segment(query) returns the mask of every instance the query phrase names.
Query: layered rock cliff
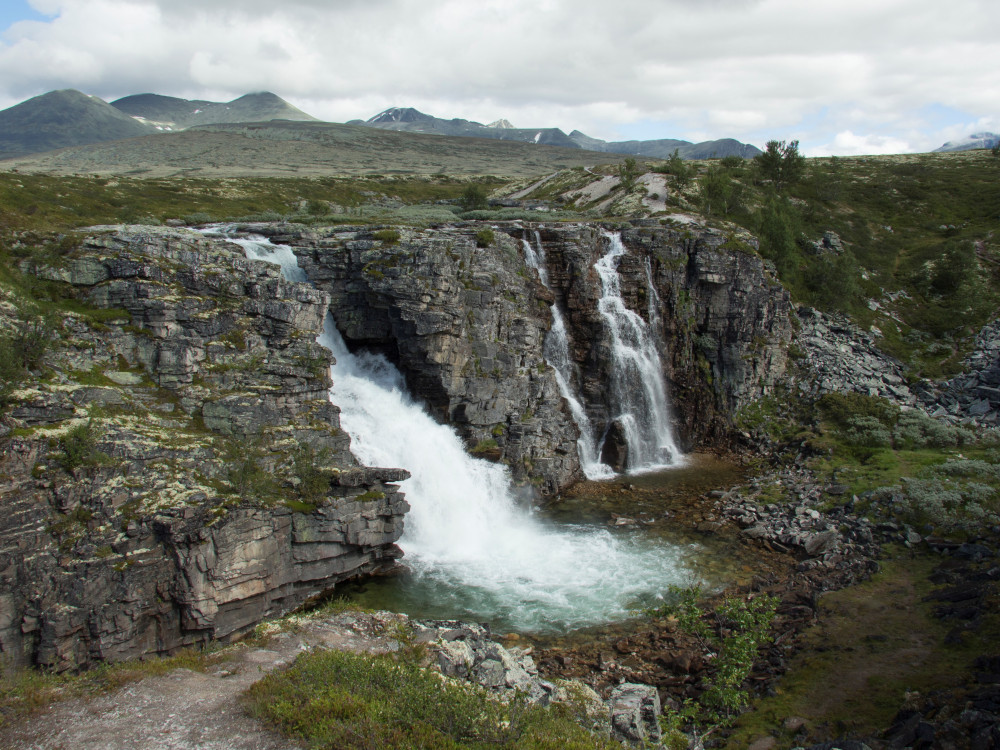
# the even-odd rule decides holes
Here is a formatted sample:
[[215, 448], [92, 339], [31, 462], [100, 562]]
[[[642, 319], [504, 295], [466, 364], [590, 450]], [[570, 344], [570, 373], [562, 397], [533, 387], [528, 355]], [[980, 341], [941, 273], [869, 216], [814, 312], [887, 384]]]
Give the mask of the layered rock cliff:
[[[552, 322], [552, 303], [565, 312], [583, 402], [593, 423], [610, 427], [616, 417], [607, 397], [612, 365], [607, 330], [598, 308], [602, 285], [593, 265], [608, 251], [608, 228], [584, 224], [523, 225], [519, 223], [484, 226], [467, 224], [416, 229], [345, 228], [327, 232], [275, 226], [255, 226], [276, 241], [292, 245], [312, 280], [331, 295], [330, 308], [349, 347], [381, 350], [401, 368], [409, 386], [439, 420], [456, 425], [471, 449], [509, 464], [514, 478], [553, 493], [581, 475], [575, 443], [580, 433], [559, 393], [552, 369], [546, 365], [543, 346]], [[654, 221], [618, 228], [628, 251], [617, 265], [625, 304], [649, 322], [658, 341], [681, 443], [687, 448], [726, 441], [736, 413], [748, 402], [768, 392], [785, 367], [785, 347], [791, 335], [789, 296], [764, 267], [752, 238], [694, 225], [673, 227]], [[533, 241], [537, 229], [545, 253], [549, 290], [524, 260], [523, 240]]]
[[520, 242], [503, 233], [472, 225], [419, 230], [351, 229], [334, 233], [285, 232], [272, 238], [293, 245], [303, 267], [318, 287], [330, 293], [330, 309], [349, 347], [380, 350], [401, 368], [409, 388], [439, 421], [452, 424], [460, 431], [473, 453], [507, 463], [515, 479], [531, 483], [549, 493], [580, 477], [576, 443], [579, 434], [543, 354], [544, 338], [551, 324], [549, 305], [551, 295], [524, 262]]
[[346, 579], [394, 564], [406, 504], [394, 483], [407, 477], [405, 470], [359, 467], [349, 452], [349, 438], [339, 430], [338, 411], [328, 400], [330, 354], [314, 342], [327, 308], [328, 296], [306, 285], [285, 282], [276, 267], [244, 259], [241, 247], [186, 231], [110, 227], [65, 244], [66, 254], [25, 269], [49, 281], [60, 296], [76, 296], [84, 306], [57, 316], [49, 349], [34, 375], [10, 395], [0, 441], [0, 655], [17, 663], [37, 663], [60, 669], [156, 653], [237, 635]]

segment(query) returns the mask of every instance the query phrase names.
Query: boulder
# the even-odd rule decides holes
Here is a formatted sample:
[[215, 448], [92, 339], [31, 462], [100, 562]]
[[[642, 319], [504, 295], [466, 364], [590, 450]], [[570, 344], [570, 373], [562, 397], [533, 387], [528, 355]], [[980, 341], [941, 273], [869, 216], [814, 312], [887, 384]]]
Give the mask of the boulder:
[[612, 736], [619, 741], [634, 746], [642, 747], [651, 744], [655, 745], [663, 737], [659, 722], [661, 707], [659, 695], [656, 688], [648, 685], [624, 683], [614, 688], [609, 701], [610, 705]]

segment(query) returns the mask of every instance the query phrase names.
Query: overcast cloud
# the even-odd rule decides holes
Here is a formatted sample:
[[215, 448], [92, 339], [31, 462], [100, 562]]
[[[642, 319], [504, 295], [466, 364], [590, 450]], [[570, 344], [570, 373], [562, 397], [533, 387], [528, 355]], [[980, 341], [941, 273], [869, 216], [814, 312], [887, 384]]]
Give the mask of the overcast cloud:
[[108, 99], [146, 92], [225, 101], [252, 91], [270, 90], [313, 115], [331, 121], [366, 118], [390, 106], [411, 106], [441, 117], [460, 117], [487, 122], [503, 117], [520, 127], [555, 126], [603, 138], [736, 138], [761, 145], [766, 139], [799, 139], [808, 154], [924, 151], [979, 130], [1000, 131], [1000, 1], [986, 0], [614, 0], [196, 0], [28, 0], [47, 19], [17, 21], [0, 34], [0, 109], [52, 89], [73, 88]]

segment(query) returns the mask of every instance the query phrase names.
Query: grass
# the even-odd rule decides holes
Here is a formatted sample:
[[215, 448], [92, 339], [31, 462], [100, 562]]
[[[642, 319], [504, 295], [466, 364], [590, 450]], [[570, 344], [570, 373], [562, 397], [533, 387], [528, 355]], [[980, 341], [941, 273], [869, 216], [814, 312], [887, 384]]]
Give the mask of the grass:
[[760, 737], [774, 734], [779, 749], [812, 744], [780, 727], [787, 717], [805, 718], [811, 741], [850, 735], [873, 735], [889, 726], [910, 692], [924, 694], [961, 685], [974, 658], [993, 649], [1000, 631], [1000, 618], [995, 611], [986, 616], [978, 631], [965, 632], [961, 644], [946, 644], [946, 636], [953, 625], [933, 616], [934, 603], [922, 601], [934, 586], [927, 578], [942, 558], [931, 555], [912, 556], [901, 549], [881, 565], [883, 570], [865, 583], [824, 595], [820, 601], [818, 624], [806, 632], [786, 674], [779, 680], [773, 696], [758, 699], [753, 711], [740, 717], [726, 747], [743, 749]]
[[[170, 219], [191, 220], [194, 224], [268, 216], [272, 219], [292, 218], [307, 223], [321, 222], [337, 208], [340, 219], [366, 223], [376, 218], [367, 218], [362, 207], [380, 197], [393, 199], [405, 207], [459, 199], [469, 181], [450, 177], [399, 178], [248, 178], [211, 179], [197, 178], [169, 178], [155, 179], [28, 175], [0, 171], [0, 238], [12, 230], [38, 232], [64, 232], [75, 228], [108, 223], [162, 223]], [[489, 192], [505, 182], [496, 178], [484, 178], [478, 181]]]
[[528, 750], [561, 750], [619, 748], [618, 744], [593, 735], [576, 723], [567, 707], [541, 708], [529, 706], [520, 699], [503, 703], [480, 688], [442, 679], [438, 674], [421, 668], [407, 656], [357, 654], [335, 651], [318, 651], [299, 656], [289, 670], [270, 674], [249, 689], [245, 702], [253, 716], [275, 725], [286, 735], [306, 742], [308, 747], [347, 750], [366, 748], [448, 750], [462, 748], [522, 748]]

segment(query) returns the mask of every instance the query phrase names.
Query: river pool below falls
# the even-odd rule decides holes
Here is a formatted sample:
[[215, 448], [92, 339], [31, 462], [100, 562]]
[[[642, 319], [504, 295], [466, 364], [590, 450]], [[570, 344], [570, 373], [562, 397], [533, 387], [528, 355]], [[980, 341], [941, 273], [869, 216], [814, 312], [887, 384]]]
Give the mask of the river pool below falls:
[[[710, 591], [748, 582], [753, 576], [773, 569], [777, 561], [762, 557], [761, 550], [741, 544], [734, 531], [714, 525], [713, 501], [707, 493], [740, 484], [745, 474], [738, 465], [710, 454], [691, 454], [679, 468], [579, 483], [535, 511], [533, 517], [562, 536], [578, 534], [584, 541], [597, 533], [606, 533], [634, 556], [646, 553], [657, 562], [650, 566], [651, 572], [661, 577], [662, 589], [656, 585], [636, 587], [619, 606], [607, 606], [606, 597], [619, 590], [609, 579], [607, 592], [602, 592], [590, 571], [581, 571], [587, 586], [578, 590], [561, 584], [551, 598], [529, 582], [493, 575], [489, 583], [479, 587], [451, 577], [446, 570], [408, 566], [394, 575], [368, 579], [339, 587], [336, 594], [361, 607], [403, 612], [416, 618], [468, 620], [487, 623], [495, 633], [515, 633], [540, 643], [575, 632], [580, 637], [623, 627], [643, 609], [661, 604], [669, 586], [700, 585]], [[614, 573], [614, 562], [598, 559], [580, 559], [581, 568], [606, 564], [611, 577]]]

